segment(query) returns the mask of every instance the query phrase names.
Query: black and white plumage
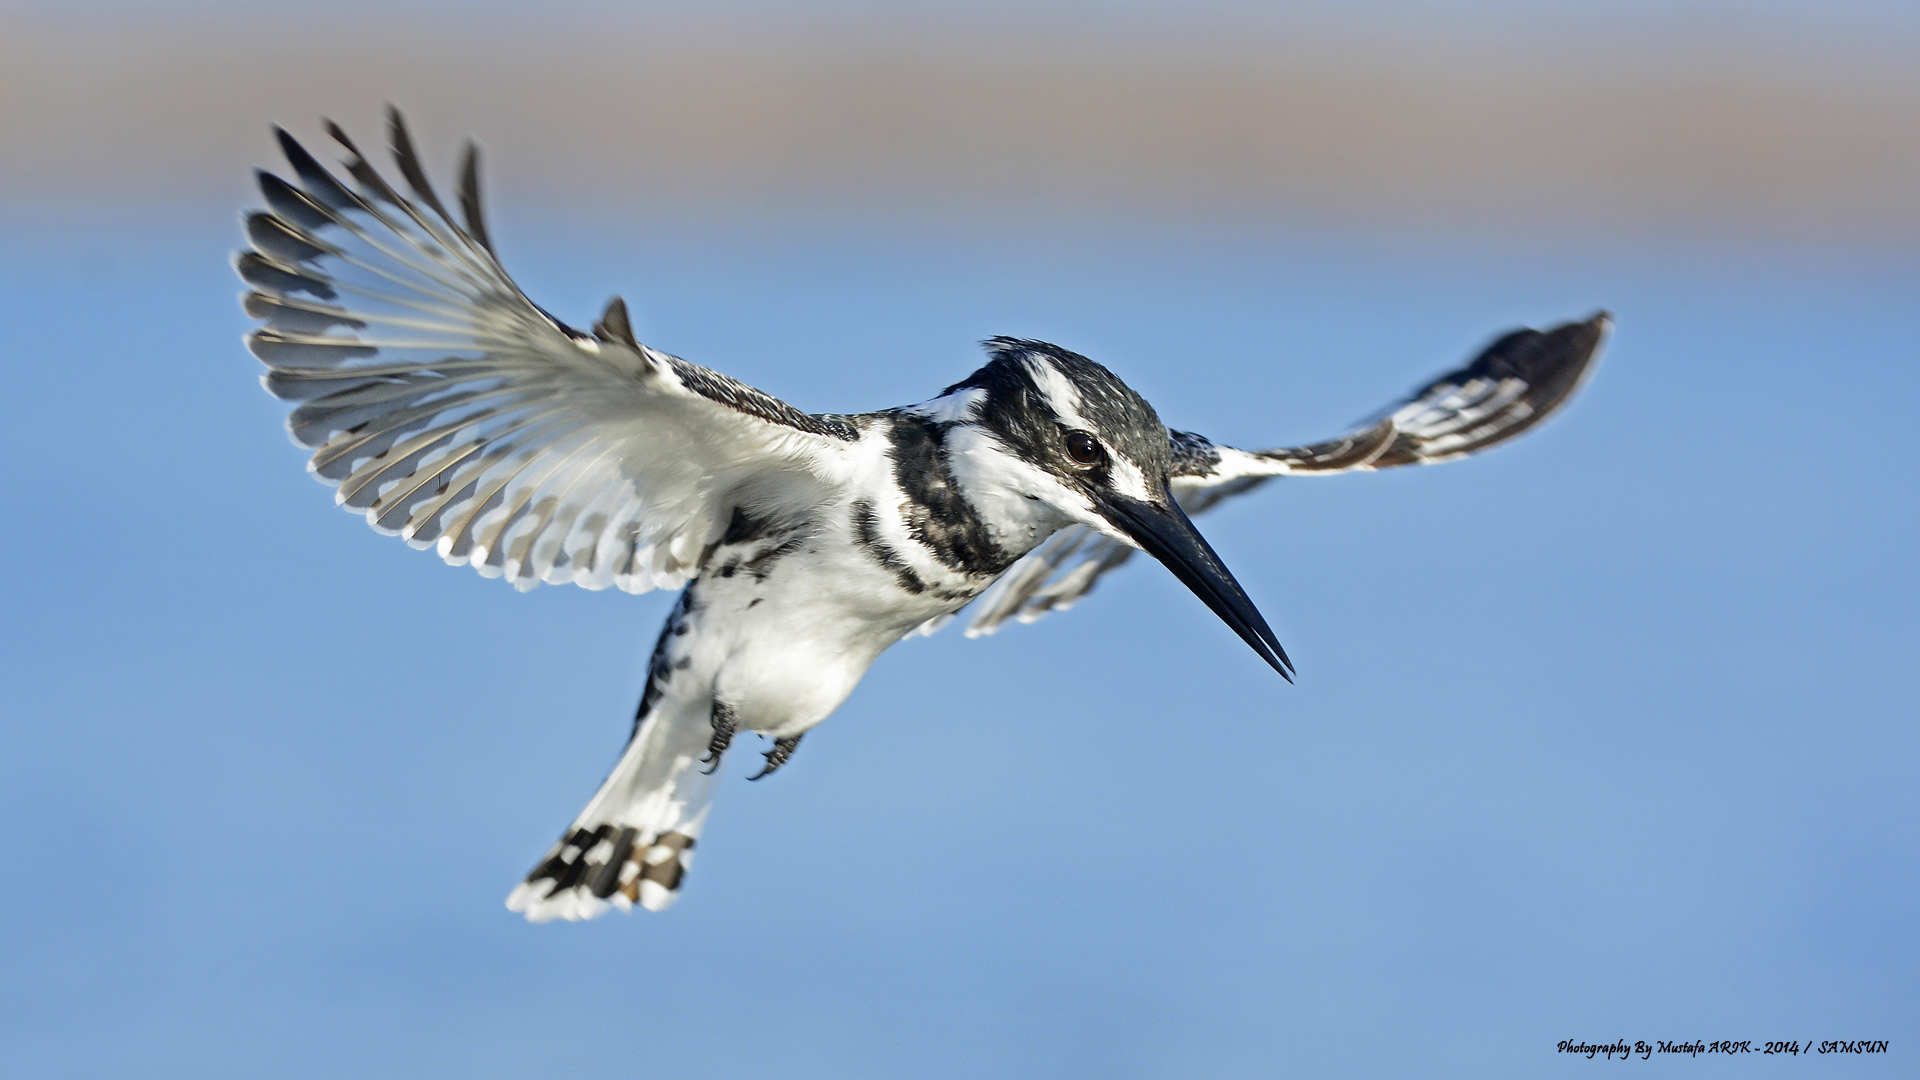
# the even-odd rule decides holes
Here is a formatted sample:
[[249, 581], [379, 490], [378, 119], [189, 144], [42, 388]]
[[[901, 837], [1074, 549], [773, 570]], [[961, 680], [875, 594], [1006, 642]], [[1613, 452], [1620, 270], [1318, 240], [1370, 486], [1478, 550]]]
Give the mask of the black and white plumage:
[[288, 427], [312, 455], [308, 468], [376, 529], [526, 589], [545, 581], [636, 592], [684, 587], [653, 652], [630, 744], [597, 794], [507, 902], [536, 921], [671, 904], [703, 830], [719, 762], [738, 732], [774, 738], [760, 776], [781, 767], [806, 732], [837, 708], [882, 650], [912, 632], [930, 632], [977, 599], [970, 635], [1068, 606], [1139, 546], [1163, 562], [1283, 676], [1292, 668], [1266, 622], [1186, 517], [1277, 476], [1319, 475], [1452, 459], [1516, 436], [1564, 404], [1591, 370], [1608, 323], [1605, 314], [1547, 332], [1518, 330], [1352, 435], [1295, 449], [1247, 452], [1164, 427], [1150, 406], [1103, 366], [1046, 342], [993, 338], [986, 366], [922, 405], [851, 416], [807, 414], [749, 386], [639, 343], [617, 298], [588, 333], [564, 325], [520, 293], [496, 258], [481, 212], [476, 154], [468, 147], [453, 214], [433, 191], [398, 113], [390, 114], [392, 152], [408, 192], [394, 189], [335, 125], [351, 187], [279, 131], [295, 180], [259, 174], [268, 208], [245, 218], [251, 249], [236, 257], [248, 312], [265, 324], [247, 338], [269, 391], [296, 404]]
[[[1169, 488], [1189, 516], [1198, 516], [1227, 498], [1254, 490], [1277, 476], [1322, 476], [1451, 461], [1515, 437], [1546, 418], [1571, 398], [1594, 368], [1611, 319], [1604, 311], [1584, 322], [1568, 323], [1546, 332], [1523, 328], [1501, 336], [1465, 367], [1440, 376], [1379, 414], [1375, 421], [1341, 437], [1302, 447], [1249, 452], [1219, 445], [1191, 432], [1170, 432], [1176, 458]], [[1094, 587], [1100, 577], [1126, 562], [1135, 549], [1082, 525], [1060, 530], [1024, 558], [969, 610], [968, 637], [994, 633], [1009, 619], [1030, 623], [1053, 611], [1066, 610]]]

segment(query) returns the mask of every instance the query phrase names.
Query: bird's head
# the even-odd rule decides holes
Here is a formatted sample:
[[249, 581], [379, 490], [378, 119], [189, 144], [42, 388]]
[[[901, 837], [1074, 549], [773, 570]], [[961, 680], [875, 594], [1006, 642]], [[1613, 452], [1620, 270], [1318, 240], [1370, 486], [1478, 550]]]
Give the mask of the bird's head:
[[966, 434], [948, 440], [949, 452], [964, 459], [976, 503], [989, 487], [1001, 498], [1040, 504], [1054, 513], [1060, 526], [1075, 521], [1151, 554], [1168, 568], [1282, 675], [1290, 679], [1291, 663], [1265, 620], [1177, 503], [1169, 487], [1172, 459], [1169, 433], [1150, 404], [1102, 365], [1070, 351], [1039, 341], [998, 337], [985, 342], [991, 362], [934, 401]]

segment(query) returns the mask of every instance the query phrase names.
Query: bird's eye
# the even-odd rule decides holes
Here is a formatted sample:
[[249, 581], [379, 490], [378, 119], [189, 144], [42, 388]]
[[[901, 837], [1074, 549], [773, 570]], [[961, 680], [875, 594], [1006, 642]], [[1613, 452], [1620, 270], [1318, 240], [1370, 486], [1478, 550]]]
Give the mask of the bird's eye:
[[1090, 433], [1082, 430], [1068, 431], [1064, 438], [1065, 447], [1070, 457], [1076, 462], [1083, 465], [1097, 465], [1102, 459], [1103, 455], [1098, 442]]

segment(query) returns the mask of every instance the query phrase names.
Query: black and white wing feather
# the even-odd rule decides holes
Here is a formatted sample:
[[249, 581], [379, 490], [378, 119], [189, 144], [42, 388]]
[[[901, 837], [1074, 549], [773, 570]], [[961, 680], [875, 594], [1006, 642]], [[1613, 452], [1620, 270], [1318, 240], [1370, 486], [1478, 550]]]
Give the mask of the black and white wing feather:
[[[1501, 336], [1464, 367], [1442, 375], [1347, 435], [1308, 446], [1251, 452], [1217, 444], [1190, 432], [1170, 432], [1173, 455], [1172, 492], [1189, 516], [1200, 514], [1227, 498], [1250, 491], [1277, 476], [1323, 476], [1453, 460], [1507, 441], [1546, 419], [1568, 402], [1594, 369], [1612, 318], [1603, 311], [1583, 322], [1567, 323], [1547, 331], [1520, 329]], [[1101, 576], [1127, 561], [1134, 549], [1079, 525], [1060, 531], [1020, 560], [972, 606], [967, 636], [993, 633], [1009, 619], [1030, 623], [1054, 610], [1065, 610], [1091, 590]]]
[[288, 423], [294, 441], [314, 451], [308, 469], [376, 529], [526, 589], [544, 581], [639, 592], [684, 584], [738, 509], [778, 513], [780, 497], [806, 497], [833, 472], [857, 430], [843, 418], [807, 414], [732, 379], [637, 343], [622, 300], [614, 299], [591, 335], [563, 325], [525, 297], [500, 266], [481, 215], [476, 154], [469, 144], [460, 178], [458, 223], [433, 192], [399, 113], [390, 111], [392, 151], [411, 198], [390, 186], [335, 124], [327, 129], [346, 151], [347, 186], [283, 130], [277, 132], [296, 180], [258, 174], [268, 208], [245, 218], [251, 248], [236, 257], [247, 312], [265, 324], [248, 337], [270, 393], [297, 404]]

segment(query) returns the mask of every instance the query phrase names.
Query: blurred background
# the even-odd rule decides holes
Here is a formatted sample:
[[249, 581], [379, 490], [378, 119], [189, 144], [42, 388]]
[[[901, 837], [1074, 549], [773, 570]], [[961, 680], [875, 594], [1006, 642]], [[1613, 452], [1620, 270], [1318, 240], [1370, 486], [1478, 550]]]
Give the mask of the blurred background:
[[[1508, 2], [547, 5], [207, 3], [0, 3], [0, 296], [8, 393], [1, 558], [14, 569], [0, 624], [0, 1068], [12, 1075], [242, 1077], [588, 1074], [706, 1077], [1534, 1075], [1566, 1065], [1558, 1041], [1890, 1039], [1890, 1054], [1767, 1061], [1782, 1076], [1911, 1076], [1920, 1050], [1916, 688], [1915, 299], [1920, 280], [1920, 10], [1907, 3]], [[855, 411], [921, 400], [973, 369], [988, 334], [1046, 337], [1111, 365], [1176, 425], [1244, 446], [1289, 445], [1332, 435], [1508, 329], [1615, 311], [1619, 327], [1598, 375], [1565, 416], [1518, 443], [1441, 469], [1279, 483], [1200, 520], [1301, 667], [1285, 686], [1161, 568], [1138, 560], [1071, 612], [970, 642], [954, 630], [896, 647], [778, 778], [749, 786], [737, 753], [680, 905], [668, 913], [533, 928], [501, 900], [589, 796], [622, 745], [667, 595], [512, 590], [378, 536], [329, 504], [257, 383], [228, 259], [277, 121], [319, 148], [322, 115], [378, 146], [383, 102], [403, 107], [443, 187], [463, 137], [483, 143], [495, 243], [532, 298], [578, 325], [623, 293], [643, 339], [815, 410]], [[1759, 1060], [1655, 1058], [1651, 1067], [1749, 1076]]]

